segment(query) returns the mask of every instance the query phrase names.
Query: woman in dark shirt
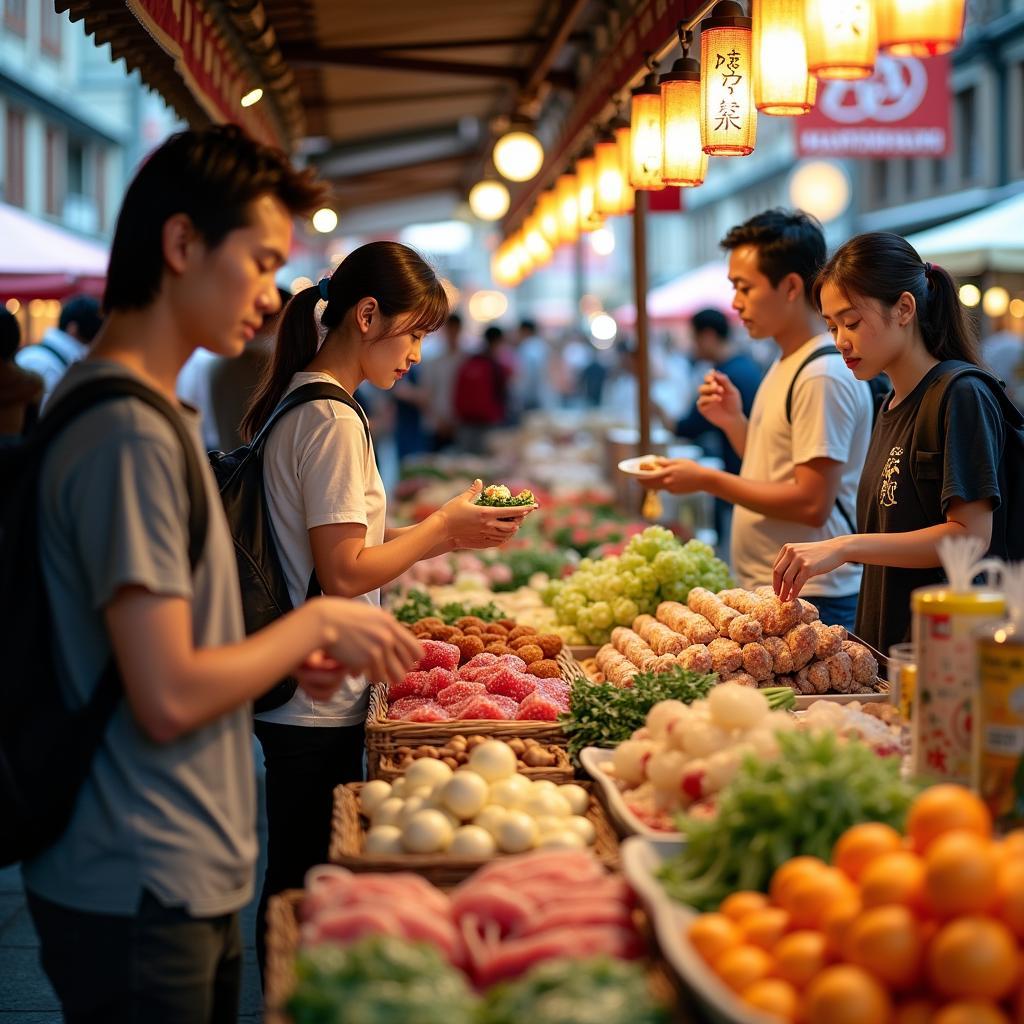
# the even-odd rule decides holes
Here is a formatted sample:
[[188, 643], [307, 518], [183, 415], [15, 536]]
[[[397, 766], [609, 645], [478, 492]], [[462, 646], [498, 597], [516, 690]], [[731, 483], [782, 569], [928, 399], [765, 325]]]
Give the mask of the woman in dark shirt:
[[1006, 488], [1000, 469], [1006, 430], [1001, 406], [987, 381], [970, 375], [949, 382], [937, 431], [939, 451], [924, 451], [914, 442], [921, 429], [918, 414], [926, 394], [958, 367], [946, 361], [980, 365], [976, 337], [960, 303], [955, 282], [945, 269], [924, 262], [905, 239], [889, 232], [858, 235], [838, 249], [816, 280], [815, 298], [846, 364], [858, 379], [867, 380], [885, 372], [894, 386], [878, 415], [858, 494], [858, 533], [818, 543], [785, 545], [774, 568], [774, 589], [784, 600], [797, 596], [807, 580], [850, 561], [864, 564], [856, 628], [858, 636], [882, 651], [910, 636], [910, 593], [918, 587], [943, 581], [936, 545], [944, 536], [977, 536], [996, 555], [1006, 534], [1002, 498]]

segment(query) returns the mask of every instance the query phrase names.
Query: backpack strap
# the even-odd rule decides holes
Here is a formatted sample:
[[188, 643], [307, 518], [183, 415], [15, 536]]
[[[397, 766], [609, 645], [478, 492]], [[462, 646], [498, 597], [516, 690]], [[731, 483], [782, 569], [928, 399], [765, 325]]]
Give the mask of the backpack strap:
[[44, 340], [38, 342], [38, 346], [52, 355], [58, 362], [63, 370], [69, 369], [71, 363], [68, 358], [53, 345]]
[[[792, 379], [787, 392], [785, 402], [785, 411], [787, 423], [792, 424], [792, 408], [793, 396], [797, 380], [804, 369], [811, 363], [820, 358], [831, 355], [840, 355], [839, 350], [833, 345], [824, 345], [813, 351], [805, 358], [796, 371]], [[855, 523], [844, 507], [837, 496], [835, 506], [851, 533], [856, 533], [856, 527]]]
[[255, 452], [260, 452], [271, 430], [281, 418], [293, 409], [309, 402], [320, 400], [331, 400], [340, 402], [356, 412], [363, 426], [368, 446], [370, 442], [369, 424], [365, 412], [356, 400], [343, 388], [339, 385], [326, 382], [310, 382], [297, 388], [284, 397], [250, 443], [250, 449]]
[[840, 355], [839, 351], [834, 345], [830, 344], [819, 347], [811, 352], [798, 367], [792, 379], [787, 392], [785, 403], [786, 422], [792, 424], [792, 403], [796, 383], [802, 372], [809, 364], [820, 358], [831, 355]]
[[[928, 387], [918, 409], [912, 444], [911, 461], [912, 473], [918, 452], [940, 452], [944, 451], [943, 436], [946, 410], [951, 387], [958, 380], [968, 377], [976, 377], [986, 384], [1000, 406], [1006, 425], [1019, 430], [1024, 426], [1024, 416], [1008, 396], [1001, 381], [983, 367], [961, 360], [947, 360], [938, 364], [939, 371]], [[914, 481], [923, 504], [938, 506], [941, 502], [941, 482], [919, 479], [915, 472]]]
[[[284, 397], [249, 444], [250, 455], [259, 458], [271, 430], [281, 418], [296, 407], [316, 400], [331, 400], [340, 402], [355, 411], [362, 423], [368, 449], [370, 445], [369, 425], [365, 412], [357, 401], [343, 388], [339, 385], [326, 382], [310, 382], [295, 389]], [[314, 568], [307, 586], [306, 601], [323, 593]]]
[[125, 397], [135, 398], [158, 411], [174, 429], [184, 453], [186, 483], [190, 507], [189, 524], [189, 562], [194, 572], [205, 546], [209, 512], [200, 462], [193, 441], [178, 412], [170, 402], [151, 388], [132, 378], [118, 376], [101, 378], [82, 384], [48, 406], [45, 414], [38, 422], [30, 436], [28, 443], [45, 447], [74, 420], [88, 410], [107, 401]]

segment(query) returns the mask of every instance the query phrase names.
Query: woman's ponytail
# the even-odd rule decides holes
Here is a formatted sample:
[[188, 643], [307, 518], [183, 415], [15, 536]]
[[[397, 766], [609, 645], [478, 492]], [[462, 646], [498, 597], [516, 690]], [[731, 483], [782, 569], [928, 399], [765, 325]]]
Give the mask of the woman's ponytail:
[[927, 263], [925, 267], [928, 284], [928, 299], [922, 322], [922, 331], [928, 351], [939, 360], [960, 360], [980, 365], [980, 357], [976, 333], [960, 300], [956, 283], [948, 271], [939, 266]]
[[[270, 416], [284, 395], [294, 374], [306, 368], [318, 351], [322, 331], [326, 336], [341, 325], [347, 313], [364, 297], [375, 297], [383, 317], [398, 321], [396, 325], [402, 332], [430, 333], [439, 329], [449, 316], [449, 299], [442, 282], [429, 264], [411, 248], [394, 241], [375, 241], [357, 248], [342, 261], [329, 278], [296, 294], [285, 308], [278, 330], [273, 359], [257, 388], [241, 425], [242, 438], [249, 442]], [[318, 326], [315, 316], [316, 305], [323, 298], [326, 302]]]
[[812, 290], [815, 303], [821, 309], [821, 289], [829, 282], [851, 299], [860, 296], [878, 301], [891, 310], [904, 292], [913, 295], [917, 308], [917, 317], [925, 347], [938, 360], [957, 359], [980, 365], [976, 329], [961, 304], [956, 283], [947, 270], [924, 261], [906, 239], [891, 232], [875, 232], [856, 236], [838, 248], [818, 275]]
[[248, 444], [268, 419], [283, 397], [294, 374], [303, 370], [316, 354], [320, 341], [320, 333], [315, 317], [315, 308], [321, 296], [317, 286], [311, 286], [294, 295], [287, 304], [280, 319], [273, 356], [254, 392], [240, 427], [240, 435]]

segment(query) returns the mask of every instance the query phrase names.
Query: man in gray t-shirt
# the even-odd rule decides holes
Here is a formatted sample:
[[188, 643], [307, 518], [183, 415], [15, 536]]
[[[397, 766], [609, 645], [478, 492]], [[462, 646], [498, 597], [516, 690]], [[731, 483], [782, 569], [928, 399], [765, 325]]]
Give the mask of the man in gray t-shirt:
[[[318, 699], [328, 699], [348, 673], [398, 680], [422, 654], [419, 644], [381, 609], [336, 598], [315, 598], [246, 639], [232, 539], [200, 438], [198, 415], [178, 407], [202, 466], [209, 513], [204, 548], [194, 570], [190, 567], [185, 453], [172, 425], [146, 403], [126, 396], [85, 411], [49, 445], [43, 460], [39, 494], [40, 563], [53, 614], [55, 666], [70, 707], [86, 702], [112, 655], [124, 690], [78, 794], [70, 821], [58, 841], [23, 866], [30, 911], [40, 938], [40, 957], [69, 1024], [233, 1024], [238, 1012], [241, 948], [237, 911], [250, 899], [256, 848], [250, 702], [288, 674]], [[291, 168], [286, 157], [229, 126], [175, 135], [148, 157], [129, 188], [115, 231], [104, 303], [108, 316], [88, 356], [61, 381], [54, 401], [104, 374], [133, 378], [173, 403], [177, 374], [197, 345], [223, 356], [238, 356], [264, 318], [281, 307], [274, 279], [290, 248], [293, 216], [312, 212], [322, 200], [312, 177]]]

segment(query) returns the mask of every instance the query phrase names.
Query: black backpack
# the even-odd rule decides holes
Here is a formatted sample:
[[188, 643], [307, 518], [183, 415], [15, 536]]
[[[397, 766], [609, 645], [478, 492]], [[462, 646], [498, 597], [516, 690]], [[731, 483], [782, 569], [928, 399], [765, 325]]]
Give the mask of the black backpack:
[[920, 472], [921, 453], [943, 453], [946, 405], [951, 385], [957, 380], [970, 376], [983, 380], [995, 397], [1003, 413], [1006, 435], [1002, 464], [1006, 491], [1001, 497], [1005, 513], [1005, 557], [1012, 561], [1024, 560], [1024, 531], [1020, 528], [1024, 519], [1024, 416], [1007, 394], [1001, 381], [982, 367], [961, 360], [947, 360], [938, 365], [939, 372], [929, 385], [918, 409], [911, 451], [911, 466], [915, 486], [925, 508], [941, 508], [942, 476], [933, 472]]
[[[282, 417], [297, 406], [316, 400], [334, 400], [349, 406], [360, 416], [369, 445], [369, 427], [362, 408], [342, 387], [325, 382], [315, 382], [300, 386], [284, 397], [251, 442], [228, 453], [210, 452], [209, 456], [219, 487], [236, 554], [246, 632], [252, 634], [293, 608], [286, 581], [274, 541], [263, 481], [263, 450], [270, 431]], [[294, 678], [287, 676], [254, 702], [256, 713], [272, 710], [288, 702], [294, 694], [297, 684]], [[306, 593], [307, 600], [322, 593], [315, 571], [311, 575]]]
[[[787, 423], [792, 424], [792, 405], [795, 386], [800, 375], [806, 366], [822, 357], [841, 354], [834, 344], [821, 346], [810, 353], [798, 367], [793, 377], [786, 395], [785, 410]], [[868, 381], [872, 403], [872, 430], [877, 420], [880, 410], [891, 392], [891, 384], [885, 375], [881, 374]], [[836, 507], [852, 534], [857, 532], [855, 521], [837, 498]]]
[[193, 442], [173, 405], [137, 380], [121, 377], [107, 377], [84, 383], [51, 404], [30, 435], [18, 443], [0, 448], [0, 620], [5, 624], [0, 737], [0, 867], [33, 857], [55, 842], [67, 827], [80, 789], [122, 692], [122, 684], [112, 656], [90, 700], [78, 710], [69, 708], [62, 693], [56, 664], [54, 626], [41, 566], [39, 528], [39, 492], [41, 468], [48, 444], [79, 415], [103, 402], [124, 397], [137, 398], [160, 412], [175, 429], [185, 454], [186, 481], [189, 498], [189, 558], [193, 571], [205, 547], [208, 511], [200, 461]]

